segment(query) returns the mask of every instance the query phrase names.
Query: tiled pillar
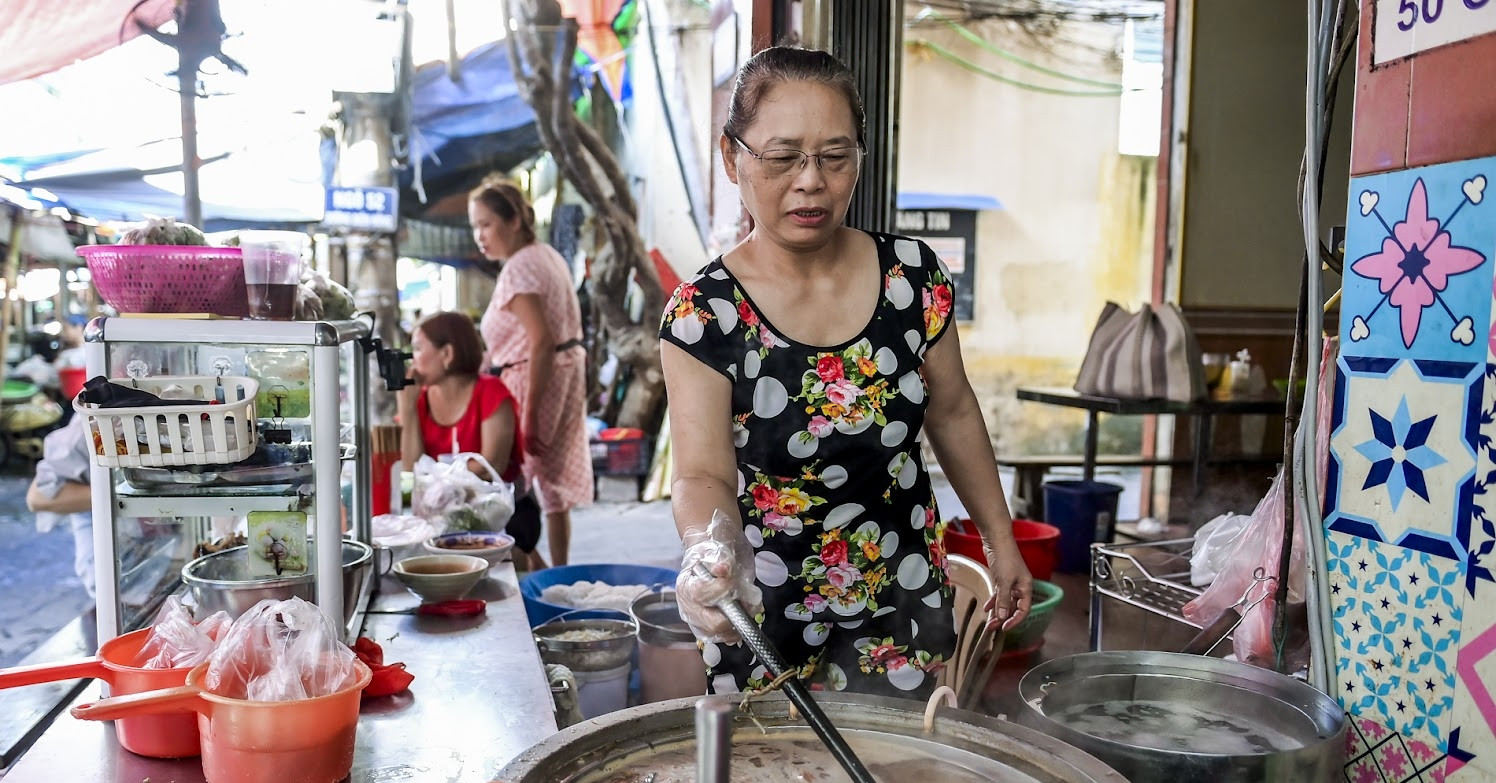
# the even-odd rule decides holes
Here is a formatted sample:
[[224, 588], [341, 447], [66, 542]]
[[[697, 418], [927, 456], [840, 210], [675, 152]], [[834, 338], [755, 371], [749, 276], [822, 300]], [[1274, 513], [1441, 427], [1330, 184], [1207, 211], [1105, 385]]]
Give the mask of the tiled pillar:
[[[1353, 719], [1346, 778], [1354, 783], [1393, 781], [1496, 781], [1496, 458], [1496, 344], [1492, 338], [1493, 258], [1496, 254], [1496, 208], [1487, 196], [1496, 172], [1496, 37], [1488, 34], [1373, 66], [1377, 15], [1407, 13], [1411, 2], [1368, 0], [1362, 3], [1338, 371], [1330, 449], [1326, 526], [1338, 664], [1337, 695]], [[1479, 16], [1496, 18], [1496, 3], [1430, 0], [1412, 9], [1418, 35], [1448, 34], [1452, 23], [1476, 25]]]

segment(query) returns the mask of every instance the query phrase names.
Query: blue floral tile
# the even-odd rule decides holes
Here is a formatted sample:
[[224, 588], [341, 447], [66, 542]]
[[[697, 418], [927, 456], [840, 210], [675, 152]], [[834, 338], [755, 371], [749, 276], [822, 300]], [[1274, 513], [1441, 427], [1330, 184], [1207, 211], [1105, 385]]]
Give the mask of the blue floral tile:
[[1347, 224], [1341, 336], [1345, 350], [1361, 355], [1483, 363], [1487, 360], [1492, 308], [1492, 257], [1496, 250], [1496, 214], [1483, 197], [1488, 181], [1496, 177], [1496, 158], [1485, 158], [1353, 178]]
[[1486, 364], [1341, 356], [1336, 381], [1327, 483], [1326, 526], [1331, 530], [1407, 547], [1457, 561], [1467, 560], [1476, 489], [1476, 469]]
[[1332, 530], [1327, 536], [1329, 576], [1337, 647], [1338, 697], [1348, 713], [1379, 724], [1411, 741], [1446, 753], [1455, 695], [1456, 663], [1460, 642], [1464, 595], [1464, 568], [1461, 562]]

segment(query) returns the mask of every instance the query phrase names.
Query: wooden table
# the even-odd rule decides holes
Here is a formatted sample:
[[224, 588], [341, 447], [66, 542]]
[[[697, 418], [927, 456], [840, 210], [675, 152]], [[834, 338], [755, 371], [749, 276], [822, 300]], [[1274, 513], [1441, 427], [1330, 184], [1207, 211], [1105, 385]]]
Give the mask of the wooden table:
[[[1226, 415], [1269, 415], [1285, 413], [1285, 401], [1277, 397], [1221, 400], [1207, 399], [1186, 403], [1163, 400], [1133, 400], [1082, 394], [1071, 389], [1055, 388], [1018, 388], [1015, 393], [1019, 400], [1080, 409], [1087, 411], [1087, 423], [1082, 468], [1084, 481], [1094, 480], [1099, 436], [1098, 418], [1101, 413], [1116, 415], [1168, 415], [1191, 416], [1196, 417], [1195, 448], [1191, 460], [1195, 492], [1197, 497], [1205, 485], [1205, 468], [1209, 462], [1214, 417]], [[1270, 459], [1265, 456], [1233, 458], [1232, 462], [1256, 462]]]

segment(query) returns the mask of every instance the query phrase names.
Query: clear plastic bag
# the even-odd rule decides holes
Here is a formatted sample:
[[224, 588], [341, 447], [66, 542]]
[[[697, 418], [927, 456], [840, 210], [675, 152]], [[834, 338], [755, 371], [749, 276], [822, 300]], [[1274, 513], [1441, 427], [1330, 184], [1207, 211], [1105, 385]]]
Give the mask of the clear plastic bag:
[[357, 683], [356, 656], [316, 605], [298, 598], [284, 600], [264, 599], [238, 618], [210, 657], [204, 684], [210, 692], [230, 698], [264, 702], [293, 701], [328, 695], [345, 689]]
[[[1272, 598], [1277, 588], [1275, 579], [1255, 579], [1257, 571], [1272, 578], [1279, 574], [1288, 483], [1281, 468], [1268, 491], [1251, 516], [1251, 520], [1232, 548], [1227, 563], [1206, 591], [1181, 609], [1186, 618], [1205, 627], [1231, 607], [1243, 613], [1232, 639], [1236, 657], [1241, 661], [1271, 668], [1274, 664], [1273, 630], [1275, 607]], [[1335, 341], [1327, 339], [1323, 346], [1323, 358], [1317, 404], [1318, 441], [1321, 445], [1316, 456], [1317, 484], [1323, 489], [1327, 472], [1331, 394], [1334, 384]], [[1293, 517], [1294, 526], [1288, 576], [1288, 603], [1290, 610], [1305, 601], [1305, 509], [1296, 502]], [[1292, 672], [1308, 662], [1308, 636], [1303, 628], [1294, 627], [1300, 620], [1292, 620], [1285, 646], [1285, 668]]]
[[424, 454], [414, 466], [415, 488], [412, 498], [412, 510], [418, 516], [443, 525], [447, 531], [503, 531], [514, 511], [514, 495], [512, 486], [502, 480], [487, 481], [466, 468], [470, 460], [482, 465], [492, 477], [499, 475], [481, 454], [472, 453], [453, 454], [452, 462], [439, 462]]
[[1196, 532], [1190, 560], [1191, 566], [1191, 584], [1196, 587], [1204, 587], [1210, 585], [1221, 571], [1230, 561], [1230, 556], [1237, 542], [1253, 517], [1229, 513], [1225, 513], [1210, 521]]
[[232, 625], [232, 618], [224, 611], [215, 612], [200, 622], [195, 622], [190, 609], [182, 603], [180, 597], [173, 595], [168, 598], [157, 615], [145, 642], [138, 655], [135, 666], [146, 669], [163, 669], [195, 666], [208, 658]]
[[734, 597], [752, 617], [762, 613], [762, 592], [754, 582], [756, 574], [753, 549], [746, 537], [742, 524], [736, 519], [718, 510], [705, 530], [691, 528], [683, 535], [684, 555], [676, 585], [677, 601], [681, 616], [701, 641], [735, 643], [740, 637], [716, 605], [725, 596]]

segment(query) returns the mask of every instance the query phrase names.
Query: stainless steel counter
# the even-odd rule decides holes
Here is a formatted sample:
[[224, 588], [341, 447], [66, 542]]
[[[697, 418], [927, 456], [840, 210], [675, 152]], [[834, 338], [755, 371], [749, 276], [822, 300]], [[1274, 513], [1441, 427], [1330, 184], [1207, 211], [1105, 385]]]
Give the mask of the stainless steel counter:
[[[396, 582], [386, 578], [367, 615], [363, 634], [384, 646], [386, 662], [403, 662], [416, 677], [408, 693], [363, 700], [350, 783], [396, 783], [404, 780], [425, 783], [487, 783], [513, 757], [556, 731], [552, 702], [539, 655], [533, 643], [511, 563], [495, 566], [469, 597], [488, 600], [487, 615], [476, 618], [439, 618], [375, 613], [412, 608], [419, 602]], [[3, 776], [5, 783], [55, 783], [59, 781], [87, 781], [204, 783], [198, 759], [159, 760], [142, 758], [118, 747], [112, 724], [75, 720], [65, 712]], [[77, 702], [99, 699], [99, 683], [87, 686]]]

